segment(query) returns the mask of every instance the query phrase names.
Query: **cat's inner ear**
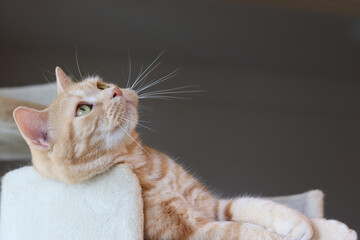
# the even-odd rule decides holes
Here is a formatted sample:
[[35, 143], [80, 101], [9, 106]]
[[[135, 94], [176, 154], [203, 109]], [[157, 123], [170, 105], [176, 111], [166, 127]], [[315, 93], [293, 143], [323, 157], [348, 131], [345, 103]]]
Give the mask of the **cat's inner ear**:
[[24, 107], [19, 107], [14, 110], [13, 115], [16, 123], [20, 131], [28, 144], [31, 145], [40, 150], [46, 150], [50, 148], [50, 142], [48, 136], [48, 115], [47, 111], [39, 111], [32, 109]]
[[56, 67], [55, 71], [56, 75], [57, 85], [57, 90], [58, 94], [62, 93], [63, 92], [69, 87], [73, 84], [71, 80], [60, 67]]

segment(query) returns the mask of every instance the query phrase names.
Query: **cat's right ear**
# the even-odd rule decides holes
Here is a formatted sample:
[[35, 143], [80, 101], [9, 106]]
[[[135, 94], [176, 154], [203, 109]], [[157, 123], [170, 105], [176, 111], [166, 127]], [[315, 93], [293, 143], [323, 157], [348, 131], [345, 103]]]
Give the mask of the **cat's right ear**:
[[60, 67], [56, 67], [55, 71], [56, 75], [57, 85], [57, 90], [58, 94], [62, 93], [63, 92], [69, 87], [73, 84], [71, 80]]
[[48, 114], [47, 110], [40, 111], [32, 109], [25, 107], [18, 107], [13, 111], [13, 116], [18, 127], [22, 135], [28, 144], [40, 150], [48, 150], [50, 147], [50, 141], [48, 135]]

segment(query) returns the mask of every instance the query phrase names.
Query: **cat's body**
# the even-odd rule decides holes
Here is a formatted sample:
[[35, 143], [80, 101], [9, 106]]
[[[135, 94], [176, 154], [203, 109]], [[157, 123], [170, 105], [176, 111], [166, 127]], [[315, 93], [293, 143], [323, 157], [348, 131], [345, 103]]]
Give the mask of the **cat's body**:
[[[107, 170], [117, 164], [127, 163], [131, 165], [140, 182], [144, 204], [145, 228], [145, 239], [235, 239], [250, 240], [271, 239], [320, 240], [324, 229], [319, 228], [318, 220], [310, 220], [295, 210], [267, 200], [255, 198], [218, 199], [178, 164], [166, 155], [142, 144], [135, 130], [138, 119], [137, 107], [138, 99], [136, 92], [130, 89], [121, 89], [111, 84], [106, 84], [96, 77], [87, 79], [79, 83], [72, 83], [60, 68], [56, 69], [59, 96], [45, 111], [37, 111], [22, 107], [15, 110], [14, 116], [19, 127], [32, 152], [34, 166], [40, 173], [49, 178], [72, 183], [81, 182]], [[356, 239], [355, 232], [348, 231], [345, 225], [340, 224], [338, 228], [346, 228], [347, 236], [340, 239]]]

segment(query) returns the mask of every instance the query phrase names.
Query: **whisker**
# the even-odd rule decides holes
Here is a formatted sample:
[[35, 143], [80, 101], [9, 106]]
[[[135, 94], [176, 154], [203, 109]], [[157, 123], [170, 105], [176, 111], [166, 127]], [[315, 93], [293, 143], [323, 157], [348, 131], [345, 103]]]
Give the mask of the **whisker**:
[[71, 77], [73, 81], [78, 82], [80, 81], [76, 78], [75, 77], [68, 67], [66, 65], [65, 69], [66, 67], [67, 72], [69, 72]]
[[148, 70], [149, 69], [150, 69], [157, 60], [162, 56], [165, 51], [164, 49], [153, 61], [142, 73], [138, 76], [131, 87], [132, 90], [138, 83], [139, 79], [141, 79], [141, 78]]
[[150, 155], [148, 151], [145, 151], [147, 150], [133, 138], [120, 124], [116, 122], [117, 125], [123, 130], [126, 135], [130, 138], [141, 148], [149, 155]]
[[131, 75], [132, 69], [131, 71], [132, 67], [131, 58], [130, 54], [128, 54], [128, 62], [129, 60], [128, 67], [128, 77], [127, 81], [126, 88], [128, 88], [130, 84]]
[[103, 59], [99, 61], [101, 62], [97, 64], [96, 69], [92, 75], [94, 76], [98, 74], [97, 73], [104, 67], [102, 66], [105, 61]]
[[[154, 92], [163, 91], [167, 91], [178, 90], [187, 88], [198, 87], [195, 85], [189, 85], [185, 86], [177, 87], [173, 88], [160, 90], [152, 91]], [[147, 93], [149, 93], [148, 91]]]
[[55, 82], [50, 82], [44, 73], [42, 73], [45, 79], [54, 90], [57, 91], [56, 87], [54, 86]]
[[119, 117], [124, 120], [129, 121], [136, 124], [137, 126], [150, 130], [154, 132], [158, 132], [157, 131], [147, 126], [145, 126], [145, 125], [135, 121], [134, 119], [123, 117]]
[[148, 107], [141, 104], [138, 104], [138, 107], [147, 111], [153, 111], [153, 108]]
[[[134, 84], [136, 80], [137, 79], [138, 79], [142, 73], [143, 67], [144, 69], [144, 64], [142, 64], [139, 72], [136, 78], [135, 79]], [[132, 89], [131, 87], [130, 89]]]
[[150, 96], [161, 96], [169, 94], [174, 94], [189, 93], [200, 92], [204, 92], [201, 90], [190, 90], [186, 91], [172, 91], [166, 92], [168, 91], [160, 92], [150, 93], [141, 95], [141, 97]]
[[81, 79], [83, 79], [82, 73], [81, 73], [78, 60], [77, 45], [75, 48], [75, 55], [77, 67], [80, 75]]
[[136, 91], [138, 94], [143, 91], [151, 87], [159, 84], [177, 75], [180, 68], [178, 68], [176, 69], [172, 72], [159, 79], [148, 84], [144, 87], [140, 89], [136, 90]]
[[38, 66], [39, 69], [55, 76], [57, 75], [55, 73], [43, 68]]
[[204, 90], [189, 90], [175, 91], [178, 90], [184, 89], [188, 88], [195, 87], [197, 86], [190, 86], [191, 85], [187, 86], [181, 87], [167, 89], [152, 91], [153, 92], [148, 92], [141, 94], [140, 95], [140, 96], [153, 95], [160, 94], [158, 95], [165, 94], [176, 94], [183, 93], [200, 92], [204, 92]]
[[147, 71], [147, 68], [143, 73], [147, 72], [146, 71], [148, 72], [144, 75], [142, 73], [143, 77], [142, 75], [138, 80], [137, 78], [136, 83], [135, 85], [131, 87], [131, 89], [135, 88], [137, 85], [145, 80], [149, 74], [161, 64], [161, 62], [158, 63], [153, 67], [149, 70]]
[[[123, 117], [130, 119], [130, 120], [134, 120], [135, 122], [135, 119], [131, 118], [129, 117], [131, 116], [126, 115]], [[148, 121], [146, 121], [138, 119], [137, 121], [139, 122], [148, 123], [150, 122]]]
[[166, 96], [143, 96], [138, 98], [143, 99], [163, 99], [167, 100], [178, 99], [192, 99], [187, 97], [182, 97]]

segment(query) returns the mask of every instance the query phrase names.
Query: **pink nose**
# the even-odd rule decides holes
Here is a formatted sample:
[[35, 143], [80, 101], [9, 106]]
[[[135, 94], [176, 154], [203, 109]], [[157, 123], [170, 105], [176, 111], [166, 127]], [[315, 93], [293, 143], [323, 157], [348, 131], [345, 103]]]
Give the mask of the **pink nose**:
[[119, 89], [121, 88], [115, 87], [113, 90], [112, 98], [116, 97], [117, 96], [122, 96], [123, 94], [121, 90]]

